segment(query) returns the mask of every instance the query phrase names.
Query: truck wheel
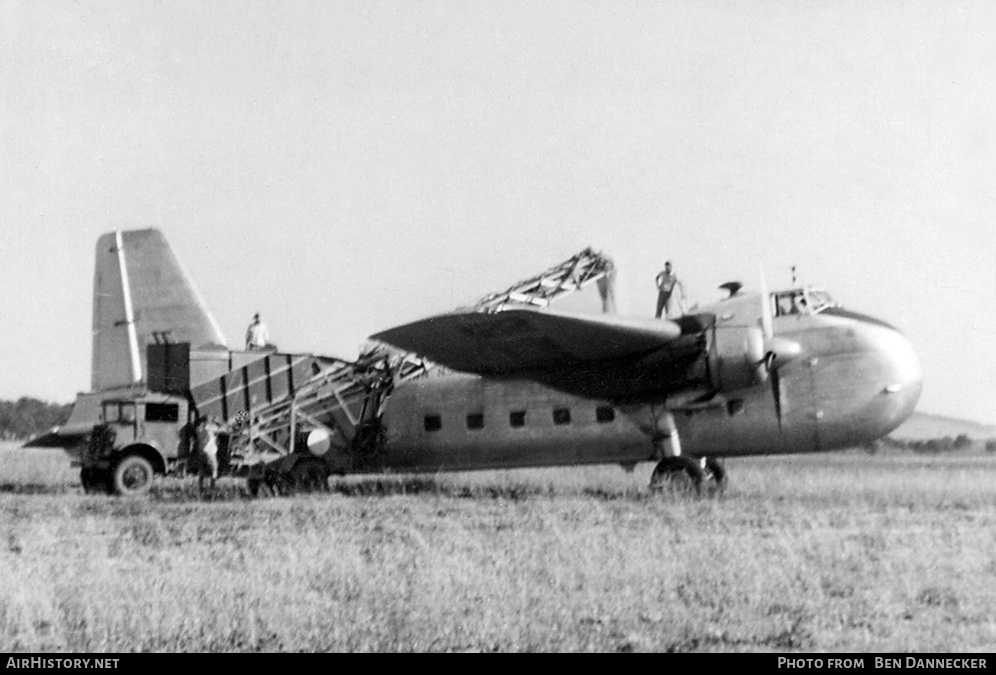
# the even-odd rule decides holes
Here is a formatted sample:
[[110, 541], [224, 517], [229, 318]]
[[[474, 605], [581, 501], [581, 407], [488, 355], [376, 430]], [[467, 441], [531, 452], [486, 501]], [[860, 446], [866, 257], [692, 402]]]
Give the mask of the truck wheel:
[[121, 459], [115, 467], [113, 475], [113, 489], [115, 494], [126, 496], [133, 496], [145, 494], [149, 491], [154, 475], [154, 471], [150, 462], [142, 456], [133, 454]]

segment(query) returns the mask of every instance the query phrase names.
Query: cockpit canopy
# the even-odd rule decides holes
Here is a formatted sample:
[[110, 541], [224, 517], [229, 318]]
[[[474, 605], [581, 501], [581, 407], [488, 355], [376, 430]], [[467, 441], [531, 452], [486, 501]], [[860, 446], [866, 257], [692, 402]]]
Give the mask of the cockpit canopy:
[[772, 293], [772, 305], [776, 317], [797, 314], [816, 314], [829, 307], [837, 306], [837, 304], [828, 293], [822, 290], [807, 288], [800, 288], [791, 290]]

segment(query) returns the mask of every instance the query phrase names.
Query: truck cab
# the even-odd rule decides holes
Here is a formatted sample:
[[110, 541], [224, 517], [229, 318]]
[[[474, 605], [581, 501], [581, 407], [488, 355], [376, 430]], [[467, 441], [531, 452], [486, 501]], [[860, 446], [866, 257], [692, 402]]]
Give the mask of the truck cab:
[[178, 462], [186, 459], [191, 449], [190, 426], [191, 407], [185, 397], [163, 393], [147, 392], [135, 396], [103, 400], [100, 421], [94, 428], [88, 445], [81, 459], [81, 481], [86, 491], [106, 491], [121, 495], [133, 495], [147, 492], [155, 475], [168, 473]]

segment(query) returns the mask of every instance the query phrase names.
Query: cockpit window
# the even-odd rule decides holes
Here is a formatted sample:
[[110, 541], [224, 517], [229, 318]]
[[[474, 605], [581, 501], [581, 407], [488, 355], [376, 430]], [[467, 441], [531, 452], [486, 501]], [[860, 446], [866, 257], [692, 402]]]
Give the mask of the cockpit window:
[[826, 291], [809, 289], [807, 292], [813, 313], [817, 313], [828, 307], [836, 306], [837, 304]]
[[773, 300], [772, 304], [775, 311], [775, 316], [779, 316], [818, 313], [828, 307], [837, 305], [826, 291], [807, 289], [794, 289], [794, 290], [776, 293], [772, 295]]

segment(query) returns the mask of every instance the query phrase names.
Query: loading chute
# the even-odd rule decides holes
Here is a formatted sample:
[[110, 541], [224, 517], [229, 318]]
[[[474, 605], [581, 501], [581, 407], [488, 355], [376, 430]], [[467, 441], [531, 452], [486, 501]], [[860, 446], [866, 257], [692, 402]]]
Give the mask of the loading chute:
[[[374, 341], [355, 362], [309, 355], [273, 354], [196, 387], [191, 393], [199, 414], [218, 418], [228, 427], [233, 463], [252, 468], [290, 457], [298, 448], [314, 455], [325, 455], [331, 446], [342, 452], [336, 454], [358, 464], [374, 461], [379, 420], [391, 391], [402, 382], [428, 376], [441, 367], [419, 356]], [[614, 271], [612, 260], [588, 247], [563, 262], [498, 292], [486, 295], [458, 313], [492, 314], [518, 308], [545, 308], [558, 299], [597, 284], [604, 312], [614, 311], [613, 283]]]

